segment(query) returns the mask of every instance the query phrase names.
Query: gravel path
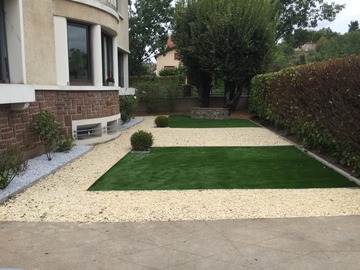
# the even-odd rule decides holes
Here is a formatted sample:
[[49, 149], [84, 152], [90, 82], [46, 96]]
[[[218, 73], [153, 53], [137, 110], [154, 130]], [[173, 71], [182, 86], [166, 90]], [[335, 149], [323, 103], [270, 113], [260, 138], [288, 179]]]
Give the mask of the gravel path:
[[94, 146], [92, 150], [43, 179], [31, 187], [0, 205], [0, 220], [7, 221], [60, 221], [97, 222], [138, 221], [161, 220], [203, 220], [226, 219], [292, 217], [354, 215], [360, 215], [360, 188], [331, 189], [264, 190], [200, 190], [178, 191], [123, 191], [89, 192], [85, 190], [130, 150], [130, 136], [136, 131], [142, 129], [153, 132], [154, 138], [154, 146], [240, 146], [289, 145], [287, 141], [267, 130], [262, 128], [197, 129], [160, 129], [154, 128], [154, 117], [145, 117], [144, 121], [122, 132], [120, 137], [112, 141]]

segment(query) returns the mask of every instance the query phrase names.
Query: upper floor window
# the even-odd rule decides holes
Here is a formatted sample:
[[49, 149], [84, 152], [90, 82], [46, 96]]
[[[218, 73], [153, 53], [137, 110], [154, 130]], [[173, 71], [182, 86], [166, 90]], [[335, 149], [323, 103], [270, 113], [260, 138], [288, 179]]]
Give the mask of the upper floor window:
[[0, 83], [8, 83], [9, 81], [9, 75], [8, 68], [6, 39], [5, 24], [5, 20], [4, 5], [3, 0], [0, 0]]
[[91, 71], [91, 61], [90, 38], [90, 27], [87, 25], [72, 22], [68, 22], [67, 28], [68, 38], [68, 45], [69, 67], [69, 75], [71, 84], [89, 84], [92, 82]]
[[107, 0], [107, 2], [111, 5], [120, 13], [121, 11], [121, 0]]
[[108, 0], [106, 1], [117, 9], [118, 7], [118, 0]]
[[174, 60], [180, 60], [181, 58], [181, 57], [180, 53], [176, 53], [175, 51], [174, 56]]

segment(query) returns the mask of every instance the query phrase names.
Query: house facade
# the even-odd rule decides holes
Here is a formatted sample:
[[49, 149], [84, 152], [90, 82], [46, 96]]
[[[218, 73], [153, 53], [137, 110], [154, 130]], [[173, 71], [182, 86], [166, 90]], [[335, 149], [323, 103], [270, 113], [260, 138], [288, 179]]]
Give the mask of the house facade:
[[181, 58], [180, 54], [176, 51], [176, 47], [170, 37], [169, 37], [167, 41], [165, 52], [156, 56], [156, 63], [157, 61], [156, 68], [156, 76], [159, 76], [160, 71], [164, 69], [166, 69], [170, 70], [175, 69], [179, 67]]
[[119, 133], [120, 116], [119, 95], [132, 94], [127, 92], [128, 82], [128, 21], [128, 0], [0, 0], [0, 147], [0, 151], [13, 147], [22, 147], [29, 144], [35, 149], [40, 145], [30, 128], [36, 114], [41, 111], [47, 111], [55, 115], [56, 119], [64, 123], [66, 134], [75, 136], [78, 144], [101, 142], [117, 137]]

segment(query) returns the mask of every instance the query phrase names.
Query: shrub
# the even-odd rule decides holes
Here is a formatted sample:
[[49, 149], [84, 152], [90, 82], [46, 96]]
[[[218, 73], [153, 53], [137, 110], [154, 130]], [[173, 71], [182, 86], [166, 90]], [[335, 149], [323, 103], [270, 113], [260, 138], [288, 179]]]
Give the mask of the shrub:
[[71, 150], [74, 145], [74, 142], [75, 140], [73, 136], [70, 135], [60, 140], [57, 144], [56, 151], [59, 152], [67, 152]]
[[166, 116], [157, 116], [155, 119], [155, 123], [157, 127], [168, 127], [169, 123], [169, 118]]
[[161, 112], [170, 112], [174, 110], [176, 97], [182, 96], [182, 84], [184, 83], [185, 77], [181, 75], [182, 76], [178, 76], [158, 77], [151, 77], [131, 78], [131, 85], [139, 90], [140, 93], [139, 98], [145, 100], [146, 108], [148, 113]]
[[136, 96], [130, 95], [126, 96], [120, 96], [120, 103], [121, 121], [124, 123], [128, 122], [130, 119], [134, 117], [138, 102]]
[[53, 158], [53, 153], [61, 137], [62, 127], [62, 123], [56, 121], [53, 115], [45, 111], [38, 113], [35, 117], [35, 121], [32, 126], [32, 130], [40, 137], [40, 139], [44, 146], [46, 155], [49, 161]]
[[0, 156], [0, 189], [3, 189], [7, 187], [7, 186], [14, 178], [16, 176], [20, 173], [26, 170], [27, 164], [24, 157], [24, 153], [21, 149], [15, 148], [10, 148], [1, 153]]
[[352, 168], [355, 175], [360, 175], [360, 112], [359, 108], [360, 100], [358, 88], [360, 81], [358, 75], [360, 71], [360, 55], [347, 58], [337, 59], [324, 62], [306, 65], [300, 67], [285, 69], [277, 73], [256, 76], [252, 81], [249, 108], [251, 112], [257, 113], [260, 118], [285, 129], [288, 133], [298, 135], [303, 141], [304, 146], [326, 152], [331, 153], [339, 162]]
[[137, 132], [133, 133], [130, 139], [131, 140], [131, 144], [133, 148], [133, 150], [138, 151], [145, 151], [149, 150], [153, 143], [153, 137], [152, 133], [141, 130]]

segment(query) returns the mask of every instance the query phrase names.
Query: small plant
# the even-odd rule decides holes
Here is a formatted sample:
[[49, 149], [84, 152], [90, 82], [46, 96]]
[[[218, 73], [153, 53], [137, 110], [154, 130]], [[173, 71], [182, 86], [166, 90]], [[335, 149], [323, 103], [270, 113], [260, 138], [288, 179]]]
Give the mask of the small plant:
[[106, 80], [107, 83], [111, 82], [112, 83], [116, 82], [115, 81], [114, 78], [110, 75], [109, 75]]
[[145, 151], [149, 150], [153, 143], [153, 137], [152, 133], [141, 130], [137, 132], [133, 133], [130, 139], [133, 150], [138, 151]]
[[58, 152], [67, 152], [71, 150], [74, 145], [75, 138], [74, 140], [73, 136], [70, 135], [60, 140], [57, 145], [56, 150]]
[[126, 96], [120, 96], [120, 103], [121, 121], [124, 123], [128, 122], [130, 119], [134, 117], [138, 102], [136, 96], [130, 95]]
[[169, 118], [166, 116], [157, 116], [155, 119], [155, 123], [157, 127], [168, 127], [169, 123]]
[[54, 151], [61, 137], [62, 127], [62, 123], [56, 121], [53, 115], [45, 111], [36, 114], [34, 125], [32, 125], [32, 129], [39, 137], [44, 146], [46, 155], [49, 161], [52, 159]]
[[15, 148], [11, 148], [4, 151], [4, 152], [0, 154], [0, 189], [5, 189], [8, 185], [14, 178], [16, 176], [20, 173], [26, 170], [27, 166], [27, 162], [26, 162], [24, 157], [24, 153], [21, 149]]

